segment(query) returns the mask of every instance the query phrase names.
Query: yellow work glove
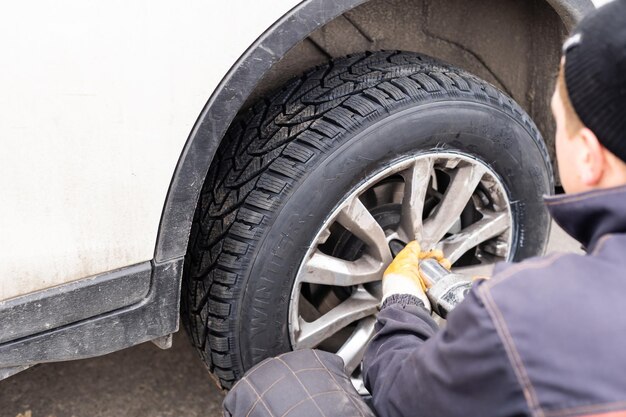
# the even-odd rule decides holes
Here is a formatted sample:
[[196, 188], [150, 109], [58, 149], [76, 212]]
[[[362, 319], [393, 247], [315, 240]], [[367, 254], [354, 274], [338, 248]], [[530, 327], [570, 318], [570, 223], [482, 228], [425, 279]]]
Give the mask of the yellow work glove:
[[429, 258], [435, 259], [445, 268], [450, 269], [451, 265], [440, 250], [422, 251], [418, 241], [412, 241], [404, 248], [398, 254], [385, 271], [383, 275], [383, 301], [392, 294], [411, 294], [423, 301], [427, 309], [430, 309], [430, 303], [425, 293], [427, 286], [420, 273], [419, 264], [421, 260]]

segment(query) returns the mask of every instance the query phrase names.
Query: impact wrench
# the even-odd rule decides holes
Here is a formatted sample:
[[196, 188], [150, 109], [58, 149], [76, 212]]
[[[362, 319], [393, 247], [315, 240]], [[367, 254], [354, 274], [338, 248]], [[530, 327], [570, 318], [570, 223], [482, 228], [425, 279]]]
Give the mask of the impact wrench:
[[426, 294], [431, 304], [433, 311], [441, 317], [445, 319], [448, 313], [454, 309], [454, 307], [462, 301], [472, 286], [472, 281], [462, 275], [451, 272], [444, 267], [435, 259], [425, 259], [420, 262], [419, 268], [421, 276], [428, 288]]

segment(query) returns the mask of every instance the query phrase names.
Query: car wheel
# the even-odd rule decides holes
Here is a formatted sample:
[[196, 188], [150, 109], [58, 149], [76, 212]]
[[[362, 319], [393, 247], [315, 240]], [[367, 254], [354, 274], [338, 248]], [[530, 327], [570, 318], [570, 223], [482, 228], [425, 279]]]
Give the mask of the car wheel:
[[417, 238], [426, 249], [441, 247], [459, 271], [480, 276], [498, 261], [515, 261], [544, 252], [550, 224], [541, 196], [553, 190], [552, 171], [547, 151], [534, 123], [512, 99], [477, 77], [422, 55], [405, 52], [376, 52], [349, 56], [312, 70], [289, 83], [270, 99], [260, 101], [233, 123], [210, 168], [195, 215], [186, 261], [183, 289], [183, 321], [202, 358], [224, 388], [229, 388], [248, 368], [268, 357], [293, 349], [315, 347], [340, 354], [358, 387], [362, 350], [373, 334], [382, 273], [395, 254], [409, 241]]

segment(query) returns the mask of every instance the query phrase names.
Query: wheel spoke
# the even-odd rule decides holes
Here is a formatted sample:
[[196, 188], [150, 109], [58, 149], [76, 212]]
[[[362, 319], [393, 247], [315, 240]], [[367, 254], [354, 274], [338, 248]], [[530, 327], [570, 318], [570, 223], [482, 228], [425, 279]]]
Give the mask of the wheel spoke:
[[422, 218], [423, 214], [425, 197], [427, 192], [433, 169], [434, 160], [431, 158], [423, 158], [418, 160], [408, 169], [401, 173], [404, 179], [405, 183], [401, 214], [401, 231], [405, 241], [417, 240], [421, 240], [422, 236]]
[[375, 316], [381, 296], [381, 277], [392, 256], [389, 245], [394, 249], [403, 242], [419, 240], [424, 250], [439, 248], [454, 262], [475, 265], [463, 267], [453, 267], [453, 271], [470, 277], [491, 276], [493, 269], [492, 261], [507, 257], [510, 251], [512, 222], [508, 194], [491, 168], [471, 156], [456, 152], [438, 152], [399, 160], [369, 177], [348, 195], [343, 197], [341, 205], [320, 227], [317, 237], [303, 258], [292, 294], [289, 315], [290, 342], [294, 349], [311, 348], [329, 349], [341, 356], [347, 372], [360, 393], [366, 394], [359, 368], [366, 346], [375, 333]]
[[370, 251], [376, 258], [387, 263], [391, 261], [391, 254], [387, 243], [385, 234], [382, 228], [363, 204], [357, 196], [345, 206], [340, 212], [336, 220], [349, 231], [367, 244]]
[[300, 331], [296, 338], [296, 349], [313, 348], [339, 331], [354, 322], [377, 312], [378, 305], [379, 301], [363, 289], [359, 289], [351, 296], [334, 308], [316, 320], [310, 323], [299, 318], [299, 327]]
[[490, 212], [484, 211], [482, 219], [457, 233], [441, 241], [437, 246], [445, 253], [447, 258], [453, 263], [457, 261], [462, 255], [479, 244], [487, 240], [497, 236], [505, 232], [510, 226], [509, 218], [506, 212]]
[[441, 201], [437, 207], [434, 214], [424, 222], [423, 235], [421, 242], [424, 249], [430, 249], [444, 237], [458, 219], [472, 196], [476, 188], [486, 171], [482, 165], [473, 164], [459, 167], [451, 174], [451, 181]]
[[351, 375], [361, 362], [368, 342], [375, 335], [375, 328], [376, 318], [373, 316], [362, 319], [355, 331], [337, 353], [344, 361], [344, 368], [347, 375]]
[[351, 286], [376, 281], [381, 279], [386, 263], [374, 259], [370, 256], [364, 255], [355, 261], [347, 261], [342, 259], [327, 255], [317, 250], [306, 263], [299, 277], [300, 281], [309, 283], [340, 286]]

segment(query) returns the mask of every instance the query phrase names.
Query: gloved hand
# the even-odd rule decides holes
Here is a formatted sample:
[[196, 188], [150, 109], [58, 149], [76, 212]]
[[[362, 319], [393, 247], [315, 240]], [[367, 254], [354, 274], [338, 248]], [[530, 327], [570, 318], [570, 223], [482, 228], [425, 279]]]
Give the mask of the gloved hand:
[[435, 259], [445, 268], [450, 269], [451, 265], [440, 250], [422, 251], [420, 245], [417, 241], [412, 241], [404, 247], [387, 268], [383, 275], [383, 301], [392, 294], [411, 294], [422, 300], [427, 309], [431, 309], [430, 303], [425, 293], [428, 286], [420, 274], [419, 264], [421, 260], [429, 258]]

